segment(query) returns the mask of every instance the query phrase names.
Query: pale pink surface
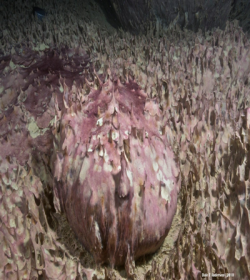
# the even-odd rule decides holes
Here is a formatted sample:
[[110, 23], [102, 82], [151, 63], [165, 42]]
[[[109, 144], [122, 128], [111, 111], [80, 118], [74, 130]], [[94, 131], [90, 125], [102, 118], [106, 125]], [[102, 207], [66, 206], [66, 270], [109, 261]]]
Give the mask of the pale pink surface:
[[[162, 116], [156, 116], [151, 104], [146, 107], [148, 111], [144, 111], [146, 100], [146, 94], [131, 80], [124, 85], [117, 81], [108, 80], [97, 90], [92, 89], [85, 103], [65, 101], [66, 107], [59, 112], [60, 132], [55, 134], [55, 145], [59, 145], [55, 150], [55, 158], [54, 175], [56, 179], [54, 184], [55, 192], [58, 196], [62, 207], [66, 212], [69, 222], [79, 238], [87, 249], [93, 254], [97, 262], [108, 262], [119, 265], [124, 264], [129, 248], [132, 259], [155, 251], [162, 243], [170, 228], [176, 209], [179, 185], [177, 181], [178, 171], [173, 152], [158, 131], [159, 124], [157, 120]], [[71, 94], [71, 98], [80, 100], [81, 96]]]

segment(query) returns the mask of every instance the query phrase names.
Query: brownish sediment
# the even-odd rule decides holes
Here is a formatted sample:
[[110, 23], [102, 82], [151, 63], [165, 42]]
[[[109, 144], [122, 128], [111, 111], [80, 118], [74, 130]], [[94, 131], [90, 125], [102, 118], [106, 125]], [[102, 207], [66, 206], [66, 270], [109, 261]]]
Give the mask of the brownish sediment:
[[[125, 279], [129, 276], [135, 279], [200, 279], [201, 275], [208, 273], [220, 274], [235, 273], [230, 279], [248, 279], [250, 262], [249, 239], [249, 199], [250, 83], [250, 51], [249, 38], [235, 22], [228, 23], [224, 31], [217, 29], [203, 34], [179, 29], [175, 27], [160, 31], [160, 37], [155, 37], [151, 31], [144, 35], [134, 36], [128, 33], [100, 26], [101, 18], [88, 23], [73, 15], [74, 8], [69, 4], [67, 16], [50, 14], [44, 22], [32, 21], [28, 30], [28, 16], [20, 20], [17, 6], [13, 18], [13, 30], [5, 24], [1, 44], [2, 55], [0, 65], [0, 241], [0, 278], [43, 279], [82, 279]], [[90, 129], [87, 136], [105, 131], [105, 126], [97, 127], [95, 122], [101, 118], [119, 128], [121, 134], [131, 128], [131, 140], [123, 138], [121, 165], [129, 167], [138, 181], [135, 151], [139, 145], [142, 154], [146, 135], [149, 139], [158, 134], [166, 149], [157, 155], [160, 162], [170, 149], [177, 166], [176, 179], [180, 184], [176, 213], [170, 230], [161, 247], [152, 255], [140, 258], [135, 263], [132, 251], [126, 251], [125, 273], [123, 266], [111, 268], [106, 264], [96, 266], [95, 261], [104, 262], [93, 249], [94, 245], [85, 245], [94, 258], [84, 249], [72, 230], [72, 215], [68, 206], [64, 215], [62, 204], [66, 203], [62, 194], [58, 193], [55, 183], [67, 190], [67, 182], [72, 185], [70, 172], [77, 172], [79, 157], [76, 161], [72, 155], [77, 156], [81, 122], [85, 124], [92, 113], [93, 122], [90, 127], [81, 127], [85, 131]], [[90, 219], [94, 212], [101, 214], [101, 199], [93, 195], [87, 212]], [[95, 160], [102, 167], [101, 161], [102, 153], [114, 139], [105, 136], [101, 145], [93, 144], [99, 152]], [[133, 111], [128, 107], [122, 118], [107, 110], [126, 103], [134, 103]], [[109, 209], [119, 205], [103, 199], [107, 216], [119, 216]], [[155, 228], [163, 227], [167, 220], [163, 216], [162, 220], [155, 218]], [[126, 194], [126, 185], [118, 190], [119, 200]], [[149, 166], [149, 158], [145, 157], [147, 173], [153, 172]], [[104, 98], [109, 91], [114, 98], [112, 102]], [[92, 229], [86, 229], [85, 234], [94, 239]], [[77, 226], [73, 228], [79, 238], [81, 233]], [[117, 256], [114, 252], [114, 261], [106, 260], [115, 266]], [[134, 101], [137, 96], [141, 96], [142, 103]], [[125, 172], [122, 181], [130, 181]], [[141, 185], [136, 181], [134, 190]], [[118, 152], [121, 146], [109, 154]], [[94, 154], [88, 156], [94, 162]], [[74, 120], [71, 125], [65, 121]], [[90, 172], [88, 176], [97, 177]], [[109, 258], [103, 253], [102, 258]], [[59, 166], [55, 171], [55, 163]]]

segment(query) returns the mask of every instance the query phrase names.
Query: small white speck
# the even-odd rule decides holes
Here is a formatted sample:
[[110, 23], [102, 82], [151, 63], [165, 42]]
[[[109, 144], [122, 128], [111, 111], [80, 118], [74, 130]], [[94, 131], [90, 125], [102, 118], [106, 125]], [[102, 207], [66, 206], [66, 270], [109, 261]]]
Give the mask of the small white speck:
[[102, 126], [103, 124], [103, 118], [99, 118], [101, 119], [98, 119], [96, 125], [98, 126]]

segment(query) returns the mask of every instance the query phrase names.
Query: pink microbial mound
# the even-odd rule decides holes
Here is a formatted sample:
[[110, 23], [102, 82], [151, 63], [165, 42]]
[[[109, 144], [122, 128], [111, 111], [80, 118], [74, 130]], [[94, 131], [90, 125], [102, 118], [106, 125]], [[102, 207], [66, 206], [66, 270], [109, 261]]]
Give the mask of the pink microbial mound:
[[109, 79], [103, 84], [99, 79], [99, 89], [92, 88], [88, 95], [71, 91], [65, 86], [63, 91], [69, 93], [64, 98], [64, 106], [61, 110], [57, 109], [57, 120], [54, 131], [54, 174], [55, 178], [54, 189], [56, 200], [59, 199], [58, 208], [62, 208], [66, 213], [69, 223], [84, 246], [94, 257], [97, 263], [104, 263], [108, 262], [112, 265], [131, 264], [133, 260], [143, 255], [154, 252], [160, 247], [169, 231], [176, 210], [179, 185], [177, 181], [178, 171], [172, 150], [159, 131], [161, 116], [160, 110], [156, 111], [153, 100], [147, 100], [147, 96], [134, 81], [130, 80], [123, 84], [118, 80], [113, 82]]

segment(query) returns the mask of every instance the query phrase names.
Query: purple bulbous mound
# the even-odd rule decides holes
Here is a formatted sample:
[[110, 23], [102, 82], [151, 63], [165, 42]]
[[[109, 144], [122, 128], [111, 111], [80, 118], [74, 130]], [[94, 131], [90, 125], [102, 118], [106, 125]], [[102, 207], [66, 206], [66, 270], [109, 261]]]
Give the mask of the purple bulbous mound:
[[64, 107], [57, 111], [54, 133], [54, 185], [55, 203], [59, 209], [65, 211], [68, 221], [79, 239], [84, 246], [93, 256], [97, 263], [109, 263], [113, 265], [122, 265], [128, 260], [133, 260], [143, 255], [155, 252], [162, 244], [169, 231], [177, 206], [177, 196], [179, 189], [178, 170], [173, 153], [169, 145], [160, 133], [161, 111], [157, 110], [153, 100], [150, 100], [134, 81], [130, 80], [123, 84], [118, 80], [113, 82], [108, 79], [103, 85], [101, 81], [98, 89], [92, 88], [88, 95], [64, 88]]

